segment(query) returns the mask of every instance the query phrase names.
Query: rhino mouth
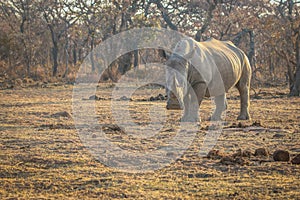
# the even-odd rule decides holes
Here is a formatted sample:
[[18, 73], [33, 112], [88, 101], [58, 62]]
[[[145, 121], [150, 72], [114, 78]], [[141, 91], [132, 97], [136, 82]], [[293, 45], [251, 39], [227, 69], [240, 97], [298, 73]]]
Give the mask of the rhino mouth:
[[167, 94], [168, 98], [167, 100], [167, 104], [166, 108], [169, 110], [181, 110], [183, 109], [184, 101], [184, 97], [186, 90], [186, 85], [184, 76], [178, 73], [179, 74], [174, 73], [170, 81], [170, 79], [169, 78], [168, 85], [168, 90]]
[[174, 93], [173, 92], [169, 92], [168, 97], [166, 108], [168, 110], [183, 110], [183, 103], [182, 99], [178, 99]]
[[168, 109], [166, 110], [182, 110], [184, 109], [180, 106], [179, 102], [178, 104], [174, 103], [170, 104], [167, 104], [166, 108]]

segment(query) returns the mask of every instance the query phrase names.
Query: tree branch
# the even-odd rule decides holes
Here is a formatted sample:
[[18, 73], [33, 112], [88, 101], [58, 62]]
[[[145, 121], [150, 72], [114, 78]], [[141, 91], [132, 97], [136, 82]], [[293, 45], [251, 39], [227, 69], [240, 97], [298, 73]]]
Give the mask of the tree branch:
[[197, 41], [201, 41], [202, 37], [202, 35], [206, 30], [209, 26], [213, 18], [213, 12], [216, 8], [218, 4], [222, 2], [221, 0], [213, 0], [213, 2], [212, 2], [209, 0], [206, 1], [209, 3], [209, 7], [207, 12], [207, 16], [201, 29], [197, 31], [196, 35], [195, 36], [195, 40]]
[[160, 0], [150, 0], [145, 9], [145, 16], [147, 17], [149, 10], [150, 5], [152, 4], [156, 4], [158, 9], [160, 10], [163, 18], [169, 27], [173, 30], [177, 31], [178, 29], [178, 27], [173, 23], [172, 22], [167, 12], [163, 6]]

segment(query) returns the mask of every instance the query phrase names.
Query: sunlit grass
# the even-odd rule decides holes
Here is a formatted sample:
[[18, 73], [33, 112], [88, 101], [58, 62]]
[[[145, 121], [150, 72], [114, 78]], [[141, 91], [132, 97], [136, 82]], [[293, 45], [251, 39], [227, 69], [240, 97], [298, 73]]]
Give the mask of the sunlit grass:
[[[43, 89], [36, 88], [32, 89], [10, 90], [0, 91], [1, 102], [0, 127], [0, 199], [16, 198], [27, 199], [33, 198], [40, 199], [118, 199], [122, 198], [137, 199], [262, 199], [295, 199], [300, 198], [300, 170], [299, 166], [288, 163], [272, 162], [270, 158], [264, 158], [271, 161], [261, 163], [250, 159], [250, 165], [224, 165], [217, 159], [200, 158], [196, 153], [205, 133], [205, 127], [210, 124], [206, 121], [211, 112], [212, 106], [210, 100], [204, 100], [200, 114], [203, 120], [200, 131], [190, 150], [178, 160], [166, 167], [150, 173], [127, 173], [105, 166], [94, 158], [83, 144], [75, 128], [73, 119], [66, 117], [50, 117], [54, 113], [65, 111], [72, 115], [72, 86]], [[264, 130], [245, 131], [243, 128], [227, 129], [221, 135], [214, 149], [222, 149], [229, 154], [239, 149], [248, 150], [252, 152], [258, 147], [267, 147], [271, 153], [278, 148], [289, 150], [292, 155], [299, 154], [300, 148], [299, 144], [300, 116], [299, 110], [300, 98], [294, 98], [263, 96], [262, 100], [252, 99], [251, 109], [252, 121], [242, 122], [245, 127], [250, 127], [255, 122], [259, 122]], [[124, 141], [130, 141], [123, 147], [127, 148], [138, 143], [143, 151], [155, 144], [161, 144], [173, 134], [176, 127], [171, 128], [172, 123], [166, 123], [161, 133], [141, 144], [138, 139], [132, 140], [125, 135], [121, 136]], [[130, 108], [132, 111], [131, 116], [137, 121], [150, 122], [151, 105], [164, 106], [164, 101], [147, 102], [133, 101]], [[239, 123], [236, 119], [239, 111], [239, 102], [232, 97], [236, 97], [236, 93], [231, 93], [229, 97], [229, 109], [226, 117], [227, 123], [224, 128], [232, 126], [237, 128]], [[114, 122], [109, 113], [111, 102], [106, 100], [96, 102], [97, 107], [96, 111], [100, 122], [106, 124], [110, 124]], [[97, 94], [108, 99], [111, 89], [101, 87]], [[164, 91], [154, 89], [150, 95], [156, 95]], [[180, 118], [181, 112], [171, 114], [176, 120]], [[275, 133], [280, 133], [285, 136], [281, 138], [274, 138]], [[139, 92], [136, 98], [148, 98]], [[271, 89], [265, 89], [271, 93], [275, 92]], [[114, 144], [119, 144], [117, 139]]]

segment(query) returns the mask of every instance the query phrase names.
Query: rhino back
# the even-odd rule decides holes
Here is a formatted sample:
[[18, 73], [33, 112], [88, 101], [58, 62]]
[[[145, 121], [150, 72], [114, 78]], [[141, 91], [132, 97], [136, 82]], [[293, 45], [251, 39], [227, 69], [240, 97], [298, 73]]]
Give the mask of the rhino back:
[[236, 47], [233, 43], [225, 41], [221, 41], [213, 39], [208, 41], [200, 43], [201, 53], [205, 55], [206, 59], [210, 59], [213, 64], [208, 67], [212, 67], [212, 78], [208, 85], [209, 89], [210, 96], [220, 95], [219, 91], [223, 91], [228, 92], [229, 89], [236, 85], [240, 78], [242, 74], [245, 55], [242, 50]]

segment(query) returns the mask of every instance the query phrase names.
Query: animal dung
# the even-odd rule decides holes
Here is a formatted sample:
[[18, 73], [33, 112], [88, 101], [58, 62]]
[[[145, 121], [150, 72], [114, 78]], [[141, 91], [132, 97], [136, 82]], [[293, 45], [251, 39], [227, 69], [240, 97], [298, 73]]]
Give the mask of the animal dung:
[[290, 153], [288, 151], [284, 150], [277, 150], [273, 153], [273, 157], [274, 161], [278, 161], [287, 162], [290, 160]]
[[267, 149], [265, 148], [259, 148], [255, 150], [254, 156], [259, 156], [257, 157], [264, 156], [269, 156], [269, 153]]
[[292, 164], [300, 164], [300, 154], [299, 154], [295, 156], [291, 161]]

